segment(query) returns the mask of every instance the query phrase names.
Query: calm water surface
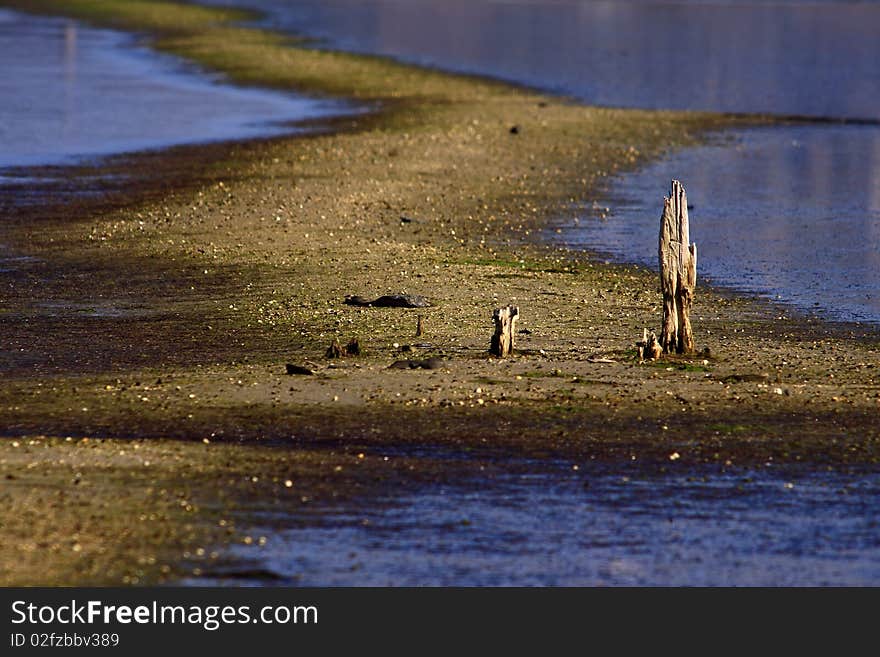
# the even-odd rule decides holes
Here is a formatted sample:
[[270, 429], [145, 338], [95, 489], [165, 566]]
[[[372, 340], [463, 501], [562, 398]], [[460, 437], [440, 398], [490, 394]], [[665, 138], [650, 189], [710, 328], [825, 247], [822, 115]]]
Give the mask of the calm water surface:
[[98, 156], [183, 144], [264, 136], [294, 131], [291, 122], [342, 111], [342, 105], [287, 94], [227, 86], [182, 64], [179, 60], [157, 54], [138, 46], [134, 37], [110, 31], [90, 29], [64, 19], [37, 17], [0, 10], [0, 169], [0, 182], [24, 183], [32, 174], [21, 166], [69, 164]]
[[[533, 473], [495, 475], [487, 480], [461, 481], [455, 485], [428, 486], [416, 493], [373, 500], [367, 508], [349, 506], [303, 520], [301, 528], [285, 530], [264, 529], [269, 538], [265, 547], [240, 547], [234, 554], [277, 576], [277, 583], [310, 586], [356, 585], [370, 586], [471, 585], [475, 586], [716, 585], [877, 585], [880, 581], [880, 509], [875, 502], [880, 492], [879, 472], [818, 472], [805, 468], [777, 472], [772, 466], [756, 470], [725, 471], [717, 467], [673, 468], [665, 474], [645, 472], [634, 466], [583, 466], [575, 473], [569, 464], [549, 473], [546, 464], [535, 464]], [[222, 575], [208, 573], [194, 584], [222, 584]]]
[[245, 0], [200, 0], [201, 4], [254, 7], [266, 13], [263, 25], [320, 38], [330, 47], [385, 55], [439, 68], [503, 78], [577, 97], [592, 104], [649, 108], [706, 109], [737, 112], [880, 118], [880, 79], [876, 65], [880, 58], [880, 5], [876, 2], [806, 2], [791, 0], [702, 1], [698, 0]]
[[[381, 54], [436, 67], [503, 78], [574, 97], [592, 104], [628, 107], [708, 110], [880, 121], [880, 3], [779, 0], [751, 1], [645, 0], [203, 0], [209, 4], [244, 5], [267, 11], [264, 25], [313, 36], [330, 47]], [[582, 217], [588, 227], [563, 224], [563, 241], [610, 253], [617, 259], [655, 264], [653, 236], [670, 178], [679, 178], [699, 204], [692, 216], [693, 230], [701, 250], [701, 274], [734, 288], [755, 292], [839, 319], [880, 322], [878, 199], [880, 192], [880, 126], [842, 126], [789, 127], [739, 134], [728, 150], [716, 147], [690, 150], [635, 175], [621, 177], [609, 185], [611, 220], [593, 225], [590, 211]], [[645, 235], [644, 245], [633, 244], [630, 235]]]
[[589, 203], [575, 210], [576, 219], [561, 220], [547, 234], [548, 239], [576, 247], [587, 247], [607, 253], [611, 259], [657, 266], [656, 242], [663, 195], [669, 193], [667, 181], [675, 177], [687, 182], [692, 241], [698, 244], [700, 274], [714, 283], [775, 298], [830, 318], [880, 322], [880, 186], [876, 178], [880, 168], [880, 140], [876, 139], [877, 128], [860, 126], [812, 126], [808, 127], [766, 128], [730, 133], [713, 145], [676, 153], [637, 172], [609, 181], [606, 199], [596, 209]]

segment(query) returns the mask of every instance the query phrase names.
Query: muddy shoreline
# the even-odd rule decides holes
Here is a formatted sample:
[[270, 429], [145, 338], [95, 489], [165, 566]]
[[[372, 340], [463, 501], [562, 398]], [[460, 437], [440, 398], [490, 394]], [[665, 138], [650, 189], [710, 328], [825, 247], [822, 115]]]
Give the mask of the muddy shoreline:
[[[656, 469], [703, 463], [727, 467], [768, 462], [816, 463], [816, 467], [878, 467], [880, 334], [874, 326], [820, 323], [772, 303], [699, 287], [694, 314], [696, 344], [710, 353], [643, 365], [634, 360], [634, 340], [660, 320], [656, 275], [642, 267], [607, 265], [592, 255], [541, 245], [534, 238], [547, 219], [565, 213], [572, 199], [593, 199], [596, 182], [743, 119], [722, 116], [587, 108], [490, 81], [439, 74], [372, 58], [301, 49], [291, 40], [224, 23], [226, 13], [162, 3], [130, 3], [124, 11], [84, 2], [7, 2], [3, 5], [66, 13], [101, 24], [153, 33], [155, 46], [224, 72], [237, 82], [343, 95], [384, 106], [376, 113], [340, 119], [328, 133], [186, 148], [116, 159], [100, 170], [122, 176], [99, 196], [62, 195], [57, 204], [5, 207], [1, 243], [23, 260], [1, 274], [4, 385], [0, 395], [0, 477], [4, 477], [0, 579], [3, 584], [138, 584], [176, 580], [223, 558], [221, 545], [231, 540], [259, 548], [259, 537], [248, 535], [247, 513], [269, 507], [297, 512], [324, 499], [369, 504], [370, 496], [449, 476], [476, 463], [502, 469], [508, 457], [639, 462]], [[519, 353], [506, 362], [487, 355], [492, 308], [510, 301], [523, 308]], [[426, 310], [345, 306], [344, 296], [402, 293], [424, 294], [434, 305]], [[323, 354], [334, 337], [360, 339], [363, 355], [328, 361]], [[446, 361], [441, 370], [388, 370], [394, 360], [432, 355]], [[419, 456], [433, 445], [480, 456], [476, 461]], [[285, 363], [309, 365], [315, 376], [288, 376]], [[414, 336], [418, 314], [425, 315], [425, 335]]]

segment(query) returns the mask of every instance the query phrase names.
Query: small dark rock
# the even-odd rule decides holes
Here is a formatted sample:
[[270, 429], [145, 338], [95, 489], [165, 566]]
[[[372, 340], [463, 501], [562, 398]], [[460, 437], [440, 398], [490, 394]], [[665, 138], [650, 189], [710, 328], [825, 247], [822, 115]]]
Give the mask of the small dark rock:
[[306, 367], [288, 363], [286, 366], [286, 373], [289, 375], [314, 375], [314, 371]]
[[752, 382], [759, 383], [767, 382], [770, 377], [766, 374], [759, 374], [748, 373], [744, 374], [734, 374], [726, 376], [721, 379], [722, 382], [727, 383]]
[[382, 295], [371, 301], [361, 296], [353, 295], [346, 296], [344, 304], [365, 307], [388, 307], [411, 308], [418, 308], [427, 307], [431, 305], [425, 297], [418, 295], [400, 294]]
[[416, 220], [412, 218], [404, 215], [401, 215], [399, 218], [401, 223], [411, 223], [415, 221]]
[[396, 361], [389, 366], [389, 369], [425, 369], [429, 370], [440, 369], [445, 365], [442, 359], [436, 357], [432, 357], [424, 360], [402, 360]]
[[519, 134], [520, 130], [520, 129], [518, 125], [514, 125], [509, 129], [509, 133], [513, 135], [515, 135]]

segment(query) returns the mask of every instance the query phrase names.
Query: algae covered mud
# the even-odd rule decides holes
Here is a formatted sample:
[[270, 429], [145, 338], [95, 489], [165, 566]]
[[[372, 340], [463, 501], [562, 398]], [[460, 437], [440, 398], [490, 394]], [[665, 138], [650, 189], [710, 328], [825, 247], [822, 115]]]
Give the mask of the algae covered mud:
[[[669, 583], [633, 556], [640, 548], [611, 541], [601, 556], [587, 549], [587, 520], [620, 527], [633, 517], [660, 522], [656, 491], [690, 509], [678, 516], [684, 543], [708, 546], [707, 565], [728, 563], [721, 535], [732, 525], [693, 521], [705, 516], [779, 532], [765, 542], [734, 547], [752, 552], [756, 571], [768, 571], [776, 546], [797, 544], [813, 565], [828, 557], [820, 583], [876, 583], [875, 562], [846, 556], [876, 544], [875, 495], [878, 457], [878, 334], [870, 327], [809, 321], [767, 303], [702, 288], [694, 309], [695, 341], [710, 352], [640, 365], [631, 347], [643, 328], [657, 323], [656, 275], [641, 267], [607, 265], [588, 254], [534, 243], [532, 238], [575, 202], [598, 200], [604, 180], [743, 120], [719, 115], [590, 108], [483, 79], [457, 77], [374, 58], [308, 49], [294, 39], [240, 25], [243, 15], [163, 2], [17, 0], [4, 3], [149, 35], [153, 46], [245, 83], [357, 99], [382, 109], [340, 120], [334, 133], [154, 152], [114, 162], [134, 183], [68, 204], [12, 207], [5, 213], [0, 241], [17, 265], [3, 270], [0, 472], [2, 476], [2, 583], [59, 584], [204, 581], [282, 583], [376, 582], [389, 561], [376, 544], [397, 535], [400, 558], [416, 563], [433, 552], [414, 537], [424, 530], [432, 543], [450, 538], [448, 553], [467, 559], [467, 520], [489, 546], [488, 561], [502, 583], [526, 554], [508, 519], [529, 517], [530, 504], [546, 505], [578, 558], [547, 565], [545, 583], [587, 583], [598, 559], [648, 573], [639, 583]], [[522, 309], [517, 355], [504, 361], [487, 356], [492, 308], [511, 301]], [[433, 304], [427, 309], [355, 307], [344, 303], [347, 294], [375, 298], [385, 294], [421, 294]], [[737, 507], [729, 490], [753, 480], [771, 519], [763, 525]], [[361, 355], [325, 359], [330, 341], [359, 338]], [[399, 358], [441, 358], [441, 370], [388, 369]], [[339, 537], [350, 551], [322, 563], [315, 551]], [[795, 500], [799, 510], [821, 523], [776, 522]], [[633, 516], [615, 504], [617, 475], [637, 485], [620, 489]], [[442, 496], [463, 501], [467, 517], [453, 517]], [[287, 375], [287, 363], [309, 368], [313, 375]], [[669, 533], [639, 538], [668, 546]], [[458, 583], [487, 583], [459, 571]], [[847, 496], [830, 505], [825, 489]], [[797, 550], [785, 550], [788, 565], [797, 564]], [[853, 516], [854, 527], [834, 519], [841, 514]]]

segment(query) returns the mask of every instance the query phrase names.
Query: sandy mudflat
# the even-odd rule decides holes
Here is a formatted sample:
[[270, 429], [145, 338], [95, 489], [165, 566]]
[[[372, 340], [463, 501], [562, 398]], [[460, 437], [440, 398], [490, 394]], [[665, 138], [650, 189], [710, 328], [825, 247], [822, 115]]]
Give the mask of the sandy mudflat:
[[[709, 353], [639, 364], [633, 347], [643, 328], [659, 326], [658, 276], [641, 268], [606, 265], [592, 255], [544, 247], [534, 238], [547, 218], [569, 215], [572, 200], [594, 200], [597, 181], [737, 121], [716, 115], [591, 109], [486, 80], [442, 75], [373, 58], [307, 50], [282, 37], [232, 26], [224, 13], [151, 2], [5, 1], [0, 4], [63, 13], [151, 35], [156, 46], [226, 73], [239, 82], [358, 98], [376, 111], [330, 123], [314, 136], [180, 149], [116, 160], [107, 169], [126, 177], [109, 185], [106, 194], [5, 210], [0, 241], [19, 260], [0, 275], [4, 385], [0, 389], [0, 528], [0, 584], [150, 583], [218, 567], [226, 539], [260, 547], [246, 527], [249, 509], [305, 509], [322, 500], [355, 499], [455, 473], [464, 464], [413, 454], [430, 445], [482, 451], [499, 468], [510, 454], [565, 458], [640, 459], [665, 467], [697, 461], [737, 464], [802, 460], [825, 466], [878, 462], [880, 334], [875, 327], [822, 324], [764, 302], [700, 288], [693, 317], [697, 346]], [[502, 362], [487, 355], [493, 309], [509, 302], [521, 308], [517, 355]], [[428, 309], [360, 308], [343, 304], [346, 295], [378, 296], [391, 293], [423, 294], [433, 305]], [[335, 338], [359, 338], [362, 355], [331, 361], [323, 353]], [[397, 359], [442, 357], [443, 369], [387, 369]], [[312, 376], [287, 376], [287, 362], [314, 369]], [[424, 317], [424, 335], [414, 336], [418, 314]], [[89, 172], [69, 172], [73, 187]]]

